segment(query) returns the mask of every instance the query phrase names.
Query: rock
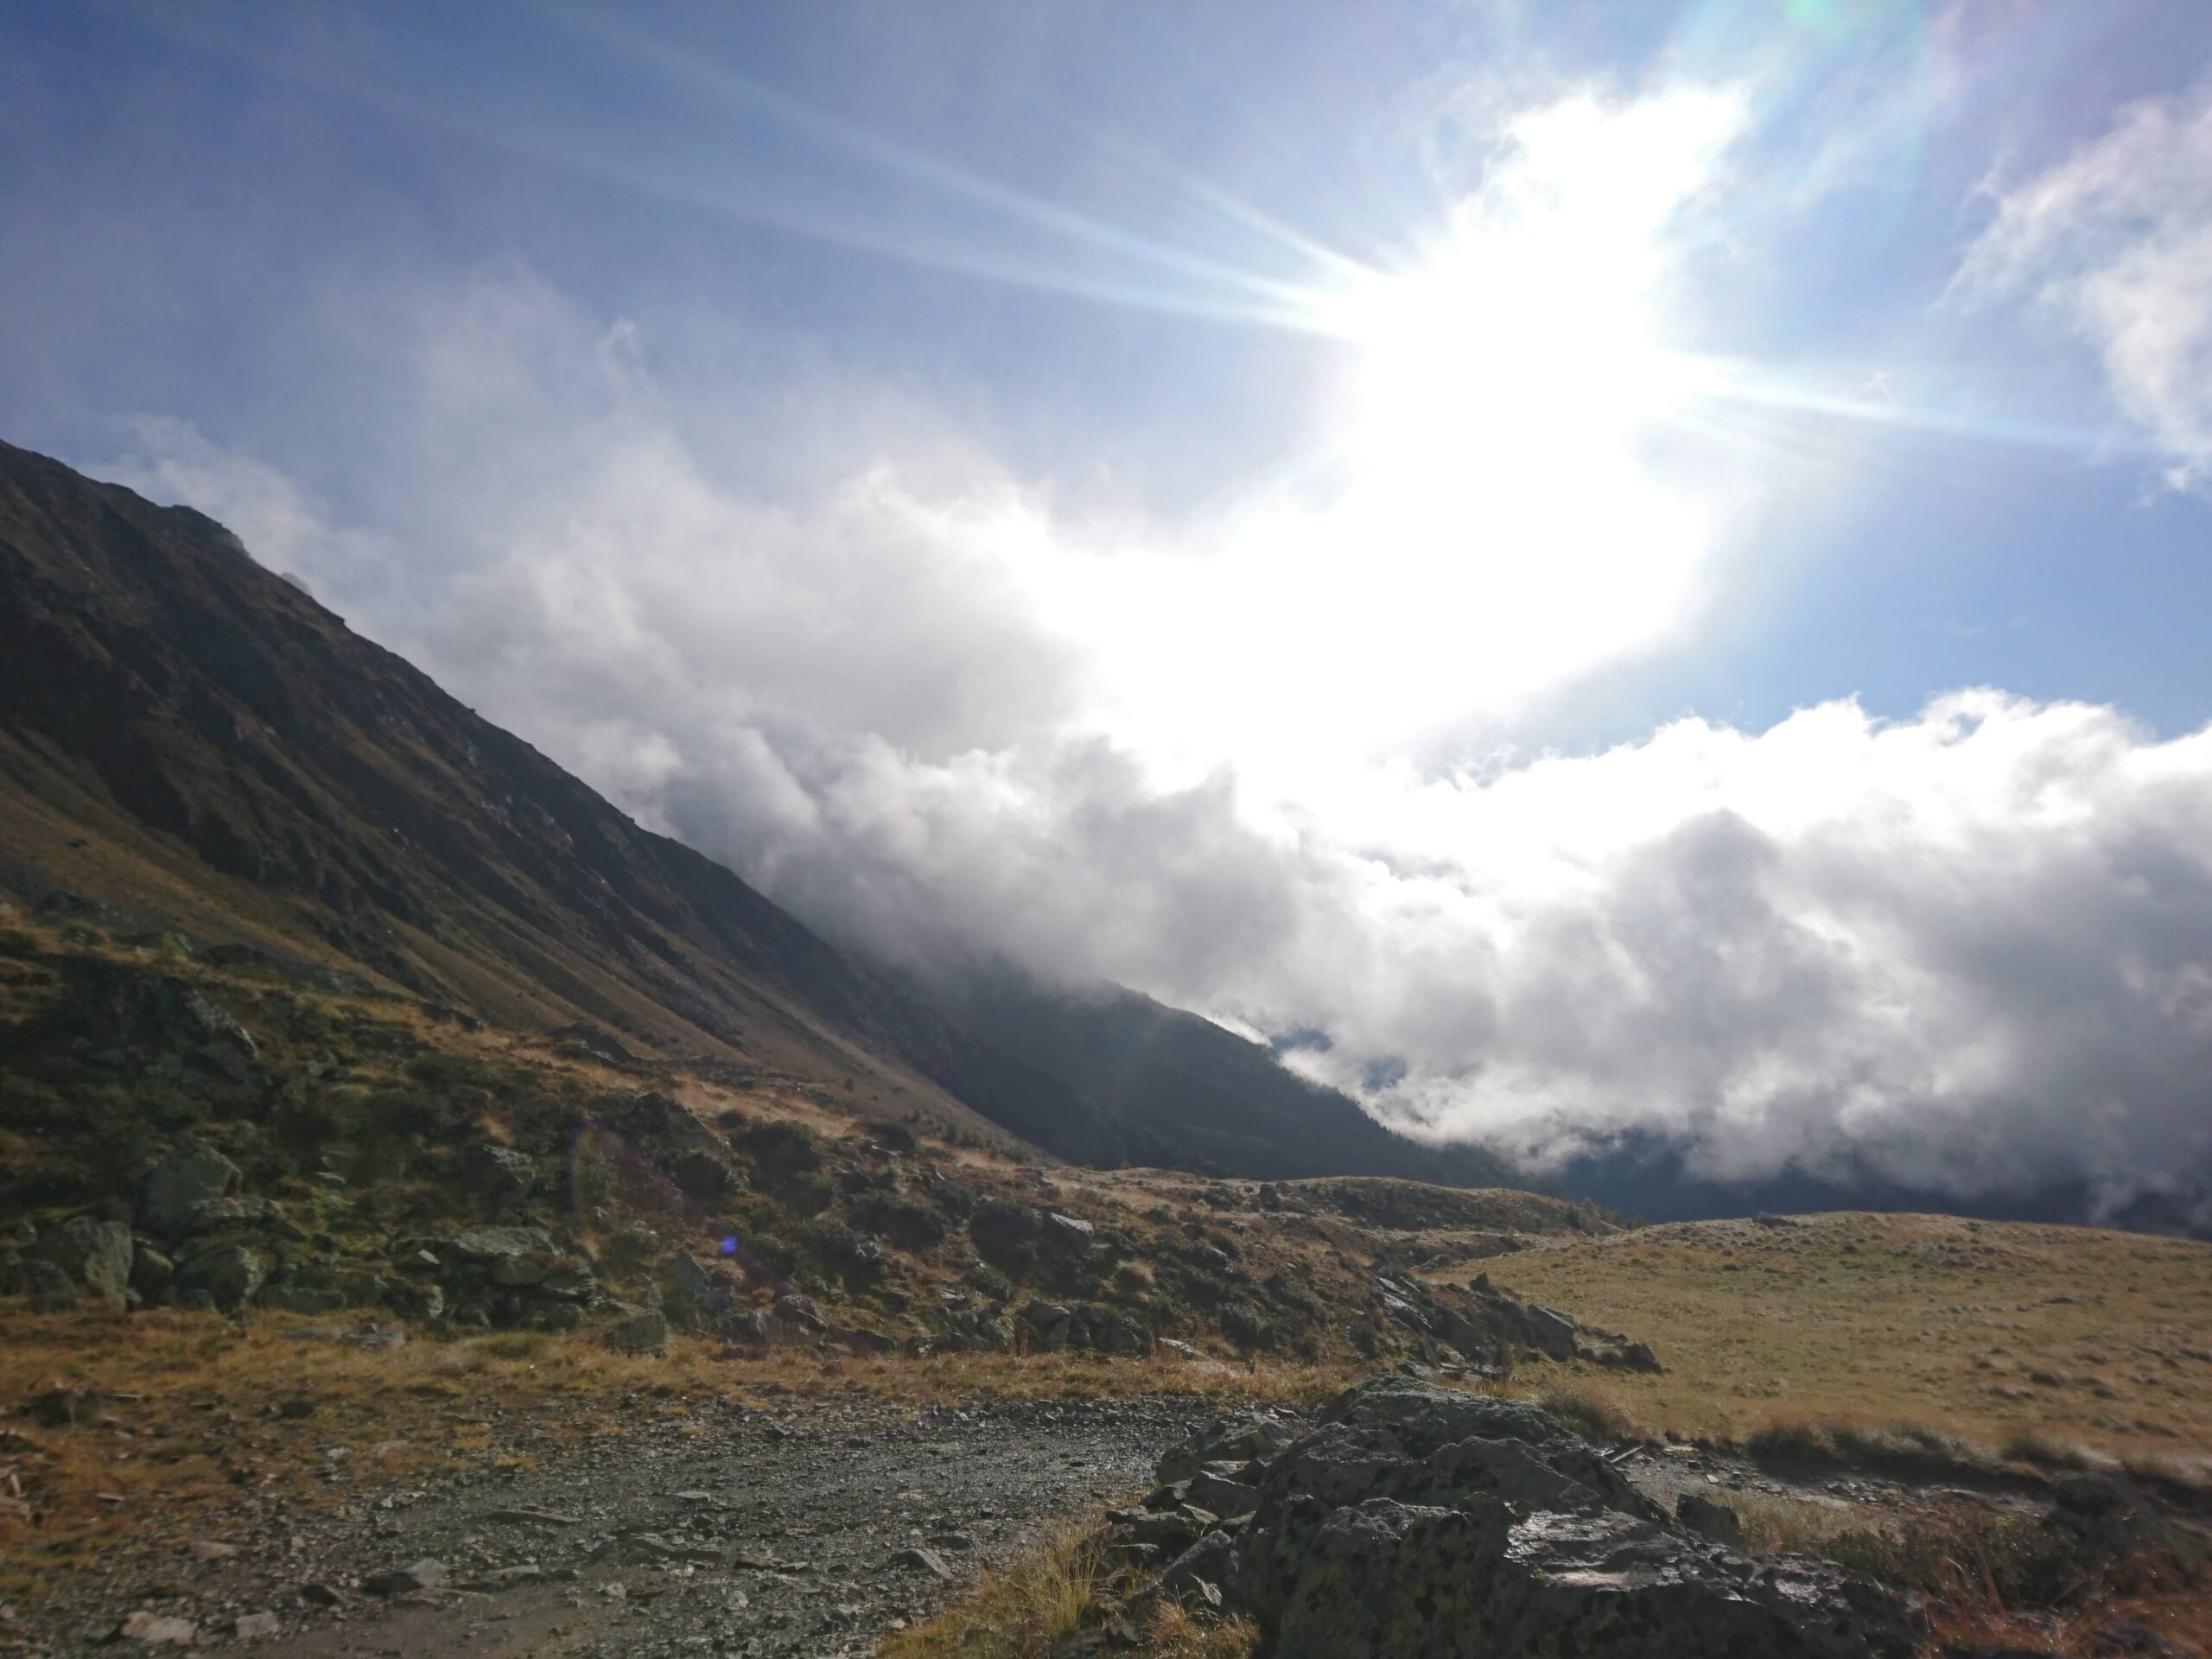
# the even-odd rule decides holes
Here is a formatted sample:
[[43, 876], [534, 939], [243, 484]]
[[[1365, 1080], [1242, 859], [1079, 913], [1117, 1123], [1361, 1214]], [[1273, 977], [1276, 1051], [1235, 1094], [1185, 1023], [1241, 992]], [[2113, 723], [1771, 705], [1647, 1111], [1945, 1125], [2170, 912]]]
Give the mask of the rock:
[[138, 1292], [143, 1302], [151, 1305], [168, 1296], [174, 1280], [175, 1264], [169, 1255], [141, 1239], [136, 1243], [131, 1267], [130, 1288]]
[[1220, 1518], [1233, 1518], [1252, 1513], [1257, 1508], [1259, 1495], [1255, 1488], [1206, 1471], [1202, 1471], [1190, 1480], [1186, 1502]]
[[1272, 1457], [1294, 1440], [1291, 1431], [1268, 1418], [1255, 1416], [1220, 1418], [1197, 1429], [1175, 1448], [1160, 1459], [1155, 1467], [1155, 1478], [1162, 1486], [1189, 1481], [1211, 1464]]
[[436, 1590], [443, 1586], [447, 1579], [447, 1570], [439, 1560], [426, 1558], [407, 1566], [370, 1575], [363, 1580], [363, 1588], [374, 1595], [387, 1597]]
[[469, 1175], [494, 1215], [503, 1213], [523, 1203], [536, 1187], [537, 1174], [535, 1162], [529, 1155], [512, 1147], [488, 1144], [480, 1147], [468, 1161]]
[[41, 1257], [27, 1258], [12, 1252], [0, 1256], [0, 1292], [23, 1295], [41, 1312], [59, 1312], [74, 1305], [79, 1300], [79, 1286], [62, 1268]]
[[1258, 1462], [1259, 1504], [1237, 1538], [1211, 1531], [1161, 1577], [1217, 1586], [1224, 1610], [1254, 1618], [1272, 1659], [1528, 1659], [1569, 1652], [1612, 1659], [1903, 1659], [1915, 1643], [1901, 1599], [1827, 1563], [1783, 1557], [1754, 1562], [1690, 1535], [1629, 1486], [1595, 1448], [1532, 1406], [1386, 1375], [1350, 1390], [1322, 1409], [1312, 1431]]
[[191, 1206], [185, 1224], [185, 1232], [194, 1236], [221, 1235], [243, 1236], [263, 1235], [295, 1243], [305, 1242], [308, 1235], [286, 1217], [281, 1203], [261, 1198], [235, 1197], [200, 1201]]
[[543, 1227], [505, 1226], [478, 1230], [459, 1235], [449, 1241], [446, 1249], [461, 1260], [488, 1268], [498, 1262], [536, 1255], [550, 1255], [555, 1254], [554, 1242]]
[[236, 1558], [239, 1552], [236, 1546], [213, 1541], [195, 1540], [188, 1544], [187, 1548], [194, 1560], [203, 1562], [212, 1562]]
[[1568, 1360], [1575, 1357], [1575, 1323], [1571, 1318], [1552, 1310], [1531, 1304], [1525, 1310], [1530, 1345], [1554, 1360]]
[[203, 1294], [216, 1309], [229, 1313], [250, 1301], [267, 1278], [268, 1264], [259, 1254], [244, 1245], [219, 1243], [202, 1246], [187, 1255], [177, 1271], [176, 1284], [179, 1292], [188, 1298]]
[[671, 1335], [669, 1322], [665, 1315], [658, 1309], [643, 1310], [624, 1319], [607, 1330], [602, 1339], [607, 1346], [618, 1351], [634, 1354], [659, 1351], [666, 1347]]
[[828, 1321], [818, 1304], [811, 1298], [795, 1292], [787, 1292], [777, 1297], [773, 1304], [774, 1316], [790, 1328], [814, 1334], [823, 1332], [829, 1328]]
[[951, 1568], [941, 1555], [928, 1548], [916, 1547], [902, 1549], [892, 1557], [889, 1563], [890, 1567], [924, 1573], [940, 1580], [949, 1580], [953, 1576]]
[[1088, 1250], [1094, 1241], [1095, 1225], [1090, 1221], [1054, 1211], [1048, 1211], [1044, 1215], [1042, 1234], [1047, 1243], [1058, 1248], [1079, 1253]]
[[281, 1630], [281, 1621], [276, 1614], [267, 1611], [238, 1615], [232, 1620], [232, 1631], [234, 1637], [242, 1640], [249, 1640], [277, 1635]]
[[126, 1617], [116, 1634], [121, 1639], [149, 1645], [192, 1646], [198, 1640], [198, 1628], [193, 1620], [139, 1610]]
[[1740, 1519], [1736, 1511], [1727, 1505], [1693, 1492], [1682, 1494], [1677, 1500], [1675, 1514], [1678, 1523], [1697, 1535], [1735, 1551], [1743, 1549], [1743, 1535]]
[[145, 1173], [139, 1185], [137, 1224], [161, 1239], [177, 1239], [189, 1230], [197, 1205], [229, 1197], [238, 1190], [243, 1177], [236, 1166], [213, 1148], [195, 1139], [185, 1139]]
[[667, 1259], [658, 1275], [665, 1313], [673, 1324], [688, 1330], [729, 1333], [740, 1312], [734, 1287], [688, 1252], [679, 1251]]
[[125, 1307], [130, 1282], [134, 1246], [130, 1229], [123, 1224], [80, 1215], [71, 1218], [41, 1237], [36, 1247], [39, 1256], [61, 1268], [73, 1281], [118, 1312]]

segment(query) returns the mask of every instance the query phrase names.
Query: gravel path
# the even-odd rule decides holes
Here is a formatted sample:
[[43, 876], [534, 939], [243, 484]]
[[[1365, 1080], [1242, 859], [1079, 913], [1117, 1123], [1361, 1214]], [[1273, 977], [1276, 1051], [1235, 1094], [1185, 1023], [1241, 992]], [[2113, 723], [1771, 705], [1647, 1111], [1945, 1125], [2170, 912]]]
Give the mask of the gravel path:
[[1154, 1398], [920, 1410], [871, 1401], [809, 1402], [772, 1412], [718, 1406], [701, 1414], [639, 1420], [628, 1433], [548, 1450], [538, 1426], [502, 1423], [496, 1443], [538, 1460], [530, 1473], [461, 1476], [365, 1494], [308, 1518], [274, 1504], [121, 1562], [46, 1607], [29, 1652], [75, 1653], [118, 1638], [123, 1652], [170, 1637], [212, 1651], [292, 1659], [294, 1656], [827, 1655], [869, 1653], [885, 1631], [936, 1608], [981, 1564], [1015, 1554], [1052, 1519], [1144, 1487], [1158, 1453], [1219, 1408], [1197, 1401]]

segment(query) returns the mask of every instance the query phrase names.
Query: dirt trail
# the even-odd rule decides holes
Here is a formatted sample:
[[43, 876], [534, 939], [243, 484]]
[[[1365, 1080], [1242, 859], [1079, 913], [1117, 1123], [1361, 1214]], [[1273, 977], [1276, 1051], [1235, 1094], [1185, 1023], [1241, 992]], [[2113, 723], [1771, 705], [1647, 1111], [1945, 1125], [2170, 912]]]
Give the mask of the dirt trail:
[[[291, 1659], [296, 1656], [827, 1655], [869, 1652], [893, 1621], [926, 1614], [982, 1563], [1015, 1552], [1053, 1518], [1143, 1487], [1159, 1452], [1219, 1407], [1186, 1399], [1143, 1399], [919, 1410], [870, 1401], [803, 1402], [773, 1413], [715, 1406], [702, 1414], [641, 1419], [627, 1432], [556, 1450], [533, 1448], [540, 1466], [525, 1475], [486, 1474], [372, 1490], [313, 1518], [273, 1504], [110, 1569], [105, 1585], [82, 1585], [66, 1607], [48, 1606], [30, 1652], [78, 1653], [111, 1638], [125, 1617], [181, 1618], [195, 1626], [200, 1650]], [[429, 1587], [374, 1593], [376, 1577], [430, 1562]], [[512, 1428], [503, 1438], [526, 1445], [535, 1430]]]

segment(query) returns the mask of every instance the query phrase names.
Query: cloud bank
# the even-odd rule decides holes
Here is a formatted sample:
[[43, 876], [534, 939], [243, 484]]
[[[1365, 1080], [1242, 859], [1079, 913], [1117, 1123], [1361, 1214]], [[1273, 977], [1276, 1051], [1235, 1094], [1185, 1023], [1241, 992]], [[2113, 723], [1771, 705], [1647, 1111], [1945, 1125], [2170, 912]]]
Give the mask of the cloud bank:
[[[1530, 702], [1688, 634], [1705, 613], [1762, 500], [1802, 485], [1787, 456], [1652, 439], [1665, 357], [1522, 343], [1513, 374], [1469, 385], [1498, 341], [1385, 342], [1389, 408], [1348, 435], [1389, 450], [1348, 484], [1277, 480], [1182, 524], [1076, 512], [899, 397], [837, 385], [798, 421], [787, 397], [747, 414], [657, 366], [652, 331], [594, 316], [512, 270], [417, 296], [379, 346], [370, 409], [404, 413], [364, 440], [386, 504], [372, 525], [351, 522], [282, 472], [171, 420], [138, 422], [100, 472], [224, 518], [254, 550], [648, 823], [700, 847], [836, 936], [920, 967], [997, 952], [1073, 983], [1105, 976], [1262, 1033], [1315, 1033], [1289, 1058], [1418, 1135], [1488, 1140], [1547, 1164], [1634, 1131], [1668, 1136], [1716, 1179], [1853, 1169], [1980, 1195], [2085, 1178], [2114, 1203], [2212, 1177], [2212, 730], [2162, 741], [2111, 709], [1961, 690], [1897, 722], [1829, 702], [1758, 732], [1691, 718], [1597, 753], [1471, 763]], [[2209, 453], [2196, 391], [2155, 365], [2207, 348], [2181, 277], [2203, 228], [2202, 177], [2175, 168], [2118, 207], [2097, 182], [2163, 138], [2200, 145], [2205, 117], [2161, 106], [2013, 198], [1968, 260], [1974, 282], [2032, 290], [2099, 342], [2116, 385], [2192, 469]], [[1651, 175], [1586, 309], [1639, 340], [1663, 328], [1679, 226], [1725, 168], [1734, 106], [1708, 97], [1619, 127], [1586, 98], [1522, 130], [1459, 220], [1491, 268], [1503, 226], [1535, 227], [1535, 264], [1506, 277], [1541, 288], [1545, 238], [1583, 257], [1610, 227], [1603, 188], [1631, 142]], [[2119, 327], [2146, 305], [2164, 321], [2156, 350]]]

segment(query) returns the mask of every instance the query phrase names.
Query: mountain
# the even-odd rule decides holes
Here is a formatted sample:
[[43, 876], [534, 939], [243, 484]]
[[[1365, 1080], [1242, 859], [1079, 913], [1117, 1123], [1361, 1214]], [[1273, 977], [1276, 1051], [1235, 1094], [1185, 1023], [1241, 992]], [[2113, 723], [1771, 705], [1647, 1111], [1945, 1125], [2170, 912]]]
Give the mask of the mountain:
[[1284, 1067], [1269, 1050], [1206, 1020], [1112, 984], [1073, 992], [1048, 986], [1013, 967], [1001, 965], [955, 978], [931, 993], [957, 1019], [1006, 1053], [1059, 1080], [1099, 1117], [1123, 1126], [1130, 1161], [1268, 1179], [1288, 1179], [1357, 1171], [1466, 1186], [1508, 1186], [1525, 1179], [1493, 1154], [1472, 1147], [1429, 1147], [1389, 1131], [1342, 1093], [1314, 1084]]
[[579, 1031], [603, 1052], [629, 1046], [826, 1087], [863, 1110], [922, 1110], [976, 1131], [991, 1126], [1071, 1161], [1271, 1171], [1312, 1164], [1317, 1146], [1344, 1156], [1319, 1173], [1467, 1179], [1480, 1160], [1433, 1153], [1381, 1130], [1349, 1100], [1313, 1090], [1227, 1033], [1136, 999], [1098, 1003], [1096, 1031], [1076, 1008], [1033, 1001], [1034, 1032], [1005, 998], [984, 1006], [995, 1039], [948, 1016], [903, 982], [837, 950], [720, 865], [637, 824], [525, 742], [476, 715], [399, 657], [357, 635], [300, 588], [258, 565], [228, 530], [193, 510], [167, 507], [0, 443], [0, 880], [30, 894], [71, 890], [225, 947], [385, 986], [521, 1029]]

